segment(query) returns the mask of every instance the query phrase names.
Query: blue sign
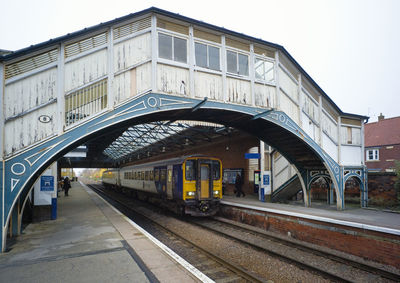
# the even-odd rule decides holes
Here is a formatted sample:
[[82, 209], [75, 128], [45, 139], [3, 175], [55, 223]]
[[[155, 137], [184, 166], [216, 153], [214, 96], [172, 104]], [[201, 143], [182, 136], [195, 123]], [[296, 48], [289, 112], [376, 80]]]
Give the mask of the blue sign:
[[270, 183], [270, 176], [268, 175], [263, 175], [263, 184], [265, 185], [269, 185]]
[[54, 176], [41, 176], [40, 187], [40, 191], [54, 191]]
[[245, 159], [260, 159], [260, 154], [258, 153], [245, 153]]

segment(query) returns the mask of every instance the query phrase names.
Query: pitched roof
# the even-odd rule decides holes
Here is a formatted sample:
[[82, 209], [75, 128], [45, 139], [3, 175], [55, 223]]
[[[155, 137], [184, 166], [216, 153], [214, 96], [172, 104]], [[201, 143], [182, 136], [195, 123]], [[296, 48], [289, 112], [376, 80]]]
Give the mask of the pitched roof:
[[385, 145], [400, 144], [400, 117], [394, 117], [392, 118], [384, 119], [380, 121], [371, 123], [365, 124], [365, 146], [367, 147]]
[[116, 24], [121, 23], [132, 18], [138, 17], [149, 13], [153, 13], [169, 17], [196, 25], [202, 27], [219, 31], [219, 32], [248, 40], [280, 50], [299, 70], [304, 77], [308, 79], [311, 83], [334, 108], [338, 111], [341, 116], [344, 116], [362, 119], [367, 119], [367, 116], [343, 112], [300, 65], [289, 53], [283, 46], [260, 39], [256, 38], [240, 33], [210, 24], [184, 16], [151, 6], [150, 8], [118, 18], [87, 28], [62, 36], [25, 48], [15, 51], [11, 51], [10, 53], [0, 54], [0, 62], [11, 60], [35, 51], [51, 46], [56, 45], [64, 41], [87, 34], [89, 34], [94, 31], [110, 27]]

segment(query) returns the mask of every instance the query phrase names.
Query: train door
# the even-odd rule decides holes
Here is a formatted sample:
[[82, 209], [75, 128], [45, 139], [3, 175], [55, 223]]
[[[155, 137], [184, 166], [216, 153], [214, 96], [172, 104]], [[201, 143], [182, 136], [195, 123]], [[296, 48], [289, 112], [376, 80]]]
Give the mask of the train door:
[[167, 197], [168, 199], [172, 199], [172, 194], [173, 180], [172, 176], [173, 172], [173, 165], [168, 165], [167, 168]]
[[173, 166], [172, 181], [172, 197], [176, 199], [182, 199], [182, 186], [183, 182], [182, 177], [182, 166], [180, 163], [179, 165], [175, 165]]
[[212, 179], [211, 168], [211, 164], [207, 162], [202, 162], [202, 160], [199, 160], [199, 172], [198, 176], [199, 176], [198, 180], [199, 190], [200, 199], [205, 199], [210, 198], [210, 192], [212, 189], [212, 182], [211, 177]]

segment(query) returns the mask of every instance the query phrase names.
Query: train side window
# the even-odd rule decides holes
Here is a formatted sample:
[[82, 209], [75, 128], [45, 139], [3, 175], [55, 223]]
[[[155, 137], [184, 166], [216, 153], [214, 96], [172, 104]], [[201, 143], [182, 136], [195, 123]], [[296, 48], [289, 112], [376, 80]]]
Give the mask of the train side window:
[[141, 180], [145, 180], [145, 173], [143, 170], [141, 173]]
[[196, 179], [195, 168], [195, 161], [193, 160], [187, 160], [185, 163], [185, 179], [189, 181], [195, 180]]
[[166, 169], [161, 169], [160, 180], [161, 183], [165, 183], [166, 179]]
[[149, 179], [149, 171], [145, 171], [145, 180], [148, 181]]
[[220, 178], [220, 162], [215, 160], [213, 160], [212, 163], [212, 172], [213, 180], [219, 180]]
[[157, 169], [153, 172], [155, 172], [154, 177], [155, 181], [158, 182], [159, 180], [160, 175], [160, 171], [161, 170]]
[[151, 181], [155, 180], [154, 179], [154, 173], [152, 169], [150, 172], [150, 176], [149, 176]]
[[172, 170], [170, 169], [168, 169], [168, 181], [169, 183], [172, 182]]

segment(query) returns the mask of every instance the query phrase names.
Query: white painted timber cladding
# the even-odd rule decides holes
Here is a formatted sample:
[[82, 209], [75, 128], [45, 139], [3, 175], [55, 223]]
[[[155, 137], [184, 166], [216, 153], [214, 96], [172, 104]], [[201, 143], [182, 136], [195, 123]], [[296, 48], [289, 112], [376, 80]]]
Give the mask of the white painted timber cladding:
[[206, 97], [210, 99], [219, 101], [223, 101], [223, 87], [222, 76], [196, 71], [198, 72], [194, 72], [195, 79], [194, 80], [194, 85], [195, 97], [202, 98]]
[[151, 59], [151, 36], [150, 32], [145, 34], [141, 35], [125, 41], [123, 41], [114, 45], [114, 71], [117, 72], [131, 67], [140, 63]]
[[[5, 124], [5, 132], [7, 133], [5, 136], [5, 154], [9, 155], [17, 151], [42, 140], [56, 133], [56, 117], [57, 106], [55, 102], [44, 107], [13, 120], [9, 121]], [[53, 118], [49, 123], [41, 123], [38, 118], [42, 115], [47, 115]]]
[[104, 49], [88, 55], [72, 61], [65, 64], [65, 91], [68, 92], [79, 87], [89, 83], [107, 74], [107, 51], [108, 50]]
[[362, 152], [362, 151], [361, 147], [353, 146], [348, 146], [342, 145], [341, 148], [341, 165], [352, 166], [358, 166], [361, 164]]
[[231, 78], [227, 78], [227, 102], [231, 102], [236, 103], [252, 105], [251, 96], [251, 82], [249, 81]]
[[265, 107], [270, 108], [275, 107], [275, 96], [276, 92], [275, 87], [272, 86], [255, 83], [254, 87], [255, 99], [255, 105], [258, 107]]
[[52, 68], [52, 69], [33, 75], [5, 86], [5, 95], [4, 99], [5, 109], [5, 119], [20, 114], [56, 98], [57, 94], [56, 80], [57, 80], [57, 68]]
[[332, 121], [327, 115], [327, 114], [323, 112], [322, 115], [322, 127], [323, 131], [325, 131], [332, 140], [337, 143], [338, 142], [337, 137], [338, 130], [337, 128], [337, 124]]
[[328, 153], [332, 159], [334, 159], [337, 163], [338, 161], [338, 147], [324, 132], [322, 135], [322, 140], [323, 146], [322, 146], [326, 153]]
[[161, 64], [157, 64], [157, 88], [160, 92], [170, 94], [189, 96], [189, 71], [188, 69], [173, 67], [167, 65]]
[[296, 82], [280, 67], [278, 68], [279, 76], [279, 85], [282, 90], [293, 100], [297, 103], [299, 102], [298, 93], [298, 87]]
[[303, 103], [301, 104], [303, 105], [302, 110], [310, 117], [315, 121], [319, 121], [319, 107], [317, 103], [312, 99], [302, 90]]
[[302, 122], [302, 126], [303, 130], [308, 134], [306, 135], [310, 136], [313, 140], [318, 141], [319, 139], [319, 128], [307, 115], [302, 112], [301, 116]]
[[147, 63], [138, 67], [122, 73], [114, 77], [114, 81], [113, 88], [116, 102], [118, 104], [147, 90], [151, 88], [151, 63]]
[[299, 108], [289, 97], [284, 94], [281, 93], [280, 102], [280, 110], [284, 111], [290, 118], [298, 124], [299, 124]]

